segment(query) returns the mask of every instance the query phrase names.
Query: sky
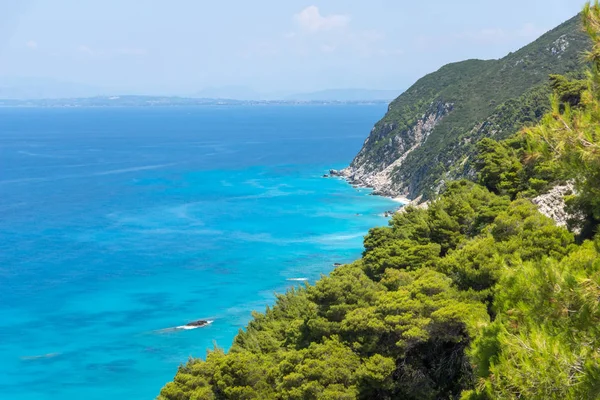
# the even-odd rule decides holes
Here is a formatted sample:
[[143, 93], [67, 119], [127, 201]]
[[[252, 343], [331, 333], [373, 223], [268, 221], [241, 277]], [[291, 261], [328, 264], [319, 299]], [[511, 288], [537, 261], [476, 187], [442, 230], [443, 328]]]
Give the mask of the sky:
[[335, 88], [406, 89], [420, 77], [448, 63], [471, 58], [499, 58], [519, 48], [579, 12], [584, 4], [584, 0], [321, 0], [143, 0], [0, 0], [0, 82], [42, 82], [49, 80], [87, 85], [94, 90], [136, 94], [193, 94], [205, 88], [227, 86], [243, 86], [262, 93], [284, 93], [313, 91]]

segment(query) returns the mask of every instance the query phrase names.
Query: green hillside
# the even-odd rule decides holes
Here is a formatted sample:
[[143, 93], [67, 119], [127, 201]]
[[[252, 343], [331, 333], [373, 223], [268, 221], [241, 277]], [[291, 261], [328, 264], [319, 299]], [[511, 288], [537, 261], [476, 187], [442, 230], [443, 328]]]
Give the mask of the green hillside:
[[[348, 173], [353, 181], [375, 187], [379, 193], [390, 195], [403, 194], [414, 198], [421, 194], [430, 194], [438, 188], [441, 180], [469, 175], [471, 163], [465, 162], [465, 157], [473, 153], [473, 144], [480, 138], [486, 136], [505, 138], [525, 125], [537, 122], [548, 109], [550, 92], [548, 78], [550, 74], [563, 74], [580, 75], [582, 70], [582, 53], [589, 48], [589, 40], [582, 30], [580, 16], [576, 16], [523, 48], [499, 60], [470, 60], [447, 65], [421, 79], [389, 105], [388, 113], [375, 127], [361, 151], [352, 163]], [[369, 182], [371, 176], [381, 171], [403, 156], [405, 160], [391, 172], [389, 183], [377, 186]], [[436, 114], [436, 121], [429, 131], [418, 134], [414, 128], [430, 114]]]
[[[532, 399], [578, 400], [600, 398], [600, 7], [597, 1], [584, 9], [583, 20], [594, 45], [586, 55], [590, 67], [581, 81], [554, 75], [550, 102], [543, 89], [505, 102], [490, 122], [498, 139], [528, 119], [526, 114], [512, 121], [516, 109], [548, 110], [537, 123], [503, 140], [485, 139], [467, 146], [473, 153], [473, 175], [479, 183], [466, 180], [448, 182], [426, 207], [408, 206], [394, 216], [386, 227], [373, 228], [365, 238], [363, 257], [352, 264], [341, 266], [315, 283], [280, 294], [274, 306], [256, 314], [245, 330], [240, 330], [228, 354], [218, 348], [208, 352], [205, 360], [191, 359], [161, 391], [158, 400], [214, 399], [339, 400], [365, 399], [454, 400]], [[572, 217], [568, 229], [540, 213], [531, 197], [553, 185], [567, 182], [573, 186], [565, 200]], [[461, 108], [440, 106], [435, 113], [452, 112]], [[471, 68], [479, 62], [468, 62]]]

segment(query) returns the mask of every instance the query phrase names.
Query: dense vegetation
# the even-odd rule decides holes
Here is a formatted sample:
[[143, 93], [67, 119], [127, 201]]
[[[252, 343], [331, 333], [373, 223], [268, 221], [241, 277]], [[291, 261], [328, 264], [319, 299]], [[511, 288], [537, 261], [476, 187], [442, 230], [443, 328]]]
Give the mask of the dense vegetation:
[[[399, 187], [413, 198], [422, 194], [432, 196], [442, 180], [454, 179], [468, 176], [471, 169], [471, 164], [463, 161], [475, 153], [474, 144], [483, 137], [505, 139], [527, 125], [535, 124], [551, 108], [548, 99], [551, 92], [547, 77], [551, 74], [561, 74], [579, 78], [582, 73], [581, 53], [589, 47], [589, 40], [580, 27], [581, 16], [577, 16], [549, 32], [534, 42], [499, 60], [470, 60], [447, 65], [421, 79], [393, 102], [384, 118], [377, 123], [366, 144], [353, 162], [351, 167], [381, 170], [397, 159], [416, 142], [413, 130], [416, 124], [423, 115], [439, 113], [438, 108], [441, 103], [451, 105], [451, 110], [442, 118], [422, 145], [410, 153], [394, 175], [395, 187]], [[400, 138], [406, 146], [397, 145]]]
[[[180, 368], [174, 380], [164, 387], [158, 399], [457, 399], [468, 400], [501, 399], [600, 399], [600, 234], [595, 234], [600, 218], [600, 9], [597, 2], [583, 11], [584, 22], [595, 45], [587, 56], [592, 68], [582, 81], [552, 76], [554, 95], [551, 108], [539, 124], [503, 142], [484, 140], [478, 146], [477, 167], [480, 184], [463, 180], [449, 183], [444, 192], [425, 209], [411, 206], [393, 217], [387, 227], [373, 228], [365, 238], [363, 259], [338, 268], [314, 284], [279, 295], [276, 304], [264, 313], [256, 313], [245, 331], [241, 330], [228, 354], [218, 349], [209, 352], [205, 361], [193, 359]], [[569, 201], [587, 227], [578, 237], [540, 214], [527, 198], [563, 180], [574, 180], [575, 190]]]

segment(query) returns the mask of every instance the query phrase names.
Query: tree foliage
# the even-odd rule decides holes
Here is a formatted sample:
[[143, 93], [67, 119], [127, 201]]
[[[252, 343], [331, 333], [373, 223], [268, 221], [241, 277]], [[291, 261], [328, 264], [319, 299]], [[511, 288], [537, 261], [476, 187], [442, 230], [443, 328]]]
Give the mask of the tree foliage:
[[[280, 295], [273, 307], [255, 316], [245, 331], [241, 330], [228, 354], [218, 349], [209, 352], [205, 361], [193, 360], [181, 367], [175, 379], [162, 390], [160, 399], [393, 399], [397, 398], [416, 399], [458, 398], [462, 394], [473, 396], [494, 395], [495, 391], [514, 390], [511, 385], [526, 384], [533, 369], [520, 377], [510, 372], [515, 359], [526, 357], [526, 353], [513, 354], [506, 348], [511, 330], [527, 326], [535, 329], [538, 319], [551, 312], [560, 314], [561, 306], [548, 307], [553, 286], [546, 265], [566, 269], [568, 265], [590, 264], [597, 253], [595, 244], [575, 245], [573, 235], [537, 212], [534, 206], [526, 200], [509, 201], [467, 180], [449, 184], [448, 190], [426, 210], [412, 207], [393, 217], [388, 227], [373, 229], [365, 239], [367, 245], [362, 260], [338, 268], [315, 284]], [[580, 314], [576, 326], [595, 323], [595, 317]], [[513, 381], [486, 380], [507, 373]], [[558, 343], [547, 350], [556, 351], [574, 343]], [[533, 318], [526, 326], [512, 310], [518, 306], [525, 322]], [[577, 362], [568, 358], [547, 360], [559, 364]], [[563, 378], [554, 375], [548, 385], [561, 383]], [[481, 389], [476, 393], [479, 375]], [[583, 299], [576, 306], [584, 307]]]
[[373, 228], [365, 238], [363, 258], [351, 264], [342, 266], [313, 284], [279, 295], [274, 306], [256, 314], [245, 330], [239, 332], [228, 354], [217, 348], [208, 352], [205, 360], [193, 359], [180, 367], [176, 377], [161, 390], [159, 400], [208, 399], [453, 399], [473, 400], [494, 399], [600, 399], [600, 234], [576, 244], [574, 234], [539, 213], [527, 198], [564, 179], [575, 179], [577, 191], [571, 200], [589, 223], [600, 220], [600, 8], [597, 2], [586, 7], [583, 14], [586, 27], [595, 44], [588, 56], [593, 67], [584, 83], [553, 75], [553, 109], [535, 126], [504, 142], [485, 139], [479, 143], [478, 169], [480, 185], [469, 181], [453, 181], [426, 209], [408, 206], [390, 220], [388, 227]]
[[[447, 65], [437, 71], [422, 78], [391, 103], [385, 117], [376, 124], [363, 148], [352, 163], [353, 168], [369, 170], [387, 166], [401, 157], [406, 157], [391, 179], [414, 196], [434, 197], [441, 183], [453, 179], [468, 177], [471, 170], [476, 143], [483, 138], [505, 139], [524, 127], [537, 123], [550, 108], [549, 96], [553, 90], [548, 74], [559, 74], [580, 78], [584, 67], [581, 61], [581, 53], [591, 47], [588, 37], [581, 29], [581, 17], [575, 16], [528, 45], [498, 60], [468, 60]], [[556, 86], [555, 90], [564, 91], [566, 97], [572, 93], [576, 102], [577, 89], [568, 84]], [[415, 132], [422, 129], [432, 129], [426, 134], [427, 140], [420, 143], [419, 136]], [[437, 119], [435, 126], [431, 123], [431, 119]], [[415, 144], [417, 148], [407, 153]]]

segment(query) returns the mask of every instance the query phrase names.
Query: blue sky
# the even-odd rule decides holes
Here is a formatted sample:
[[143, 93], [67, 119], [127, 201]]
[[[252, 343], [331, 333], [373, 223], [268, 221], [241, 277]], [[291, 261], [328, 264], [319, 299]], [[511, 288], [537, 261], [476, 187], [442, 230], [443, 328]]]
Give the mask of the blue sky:
[[0, 0], [0, 77], [48, 78], [132, 93], [190, 94], [206, 87], [235, 85], [246, 86], [262, 92], [291, 92], [338, 88], [405, 89], [417, 79], [449, 62], [472, 58], [497, 58], [524, 45], [580, 11], [584, 2], [576, 0], [431, 0], [427, 1], [387, 0], [306, 0], [212, 0]]

